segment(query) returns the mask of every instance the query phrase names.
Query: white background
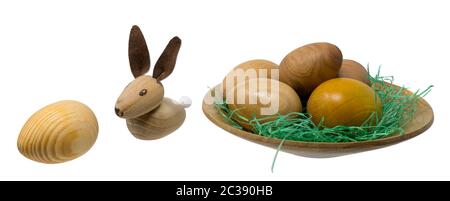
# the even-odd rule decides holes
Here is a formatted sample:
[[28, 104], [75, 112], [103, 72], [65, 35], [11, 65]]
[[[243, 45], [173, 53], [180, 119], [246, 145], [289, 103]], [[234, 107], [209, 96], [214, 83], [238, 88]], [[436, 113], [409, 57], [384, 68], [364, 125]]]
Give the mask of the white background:
[[[417, 180], [437, 180], [450, 179], [450, 134], [448, 130], [449, 57], [450, 35], [449, 26], [450, 13], [447, 1], [311, 1], [229, 1], [168, 1], [110, 1], [1, 1], [0, 6], [0, 75], [1, 89], [0, 180], [299, 180]], [[395, 75], [397, 85], [407, 85], [412, 89], [423, 89], [432, 84], [436, 86], [426, 99], [435, 109], [435, 123], [426, 133], [400, 144], [377, 150], [334, 158], [316, 159], [280, 153], [274, 173], [269, 170], [275, 150], [246, 141], [227, 133], [207, 120], [201, 109], [202, 99], [208, 88], [218, 84], [230, 69], [244, 61], [257, 58], [267, 59], [279, 63], [286, 53], [304, 44], [326, 40], [339, 46], [345, 57], [376, 67], [383, 64], [382, 75]], [[194, 104], [187, 110], [187, 119], [181, 128], [167, 137], [156, 141], [143, 141], [135, 139], [127, 130], [125, 122], [114, 114], [114, 104], [122, 89], [133, 79], [129, 68], [127, 50], [129, 29], [135, 24], [140, 26], [148, 42], [153, 64], [172, 36], [178, 35], [183, 41], [177, 65], [173, 74], [163, 82], [167, 96], [176, 99], [184, 95], [190, 96]], [[17, 151], [16, 140], [21, 128], [30, 115], [45, 105], [64, 99], [74, 99], [85, 103], [96, 113], [100, 127], [99, 137], [93, 148], [80, 158], [63, 164], [47, 165], [28, 160]]]

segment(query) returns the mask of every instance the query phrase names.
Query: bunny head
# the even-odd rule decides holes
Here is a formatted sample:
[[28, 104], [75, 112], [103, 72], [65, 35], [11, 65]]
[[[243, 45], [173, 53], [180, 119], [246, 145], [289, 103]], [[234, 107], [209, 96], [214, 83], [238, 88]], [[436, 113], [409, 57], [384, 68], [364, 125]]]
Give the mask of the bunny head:
[[177, 57], [181, 44], [181, 40], [177, 37], [172, 38], [155, 64], [152, 76], [145, 75], [150, 69], [150, 56], [145, 39], [139, 27], [135, 25], [131, 29], [129, 41], [129, 49], [128, 51], [131, 70], [135, 80], [128, 84], [117, 100], [115, 107], [115, 112], [119, 117], [127, 119], [141, 116], [153, 110], [159, 106], [164, 96], [164, 90], [163, 86], [160, 82], [171, 74], [175, 66]]

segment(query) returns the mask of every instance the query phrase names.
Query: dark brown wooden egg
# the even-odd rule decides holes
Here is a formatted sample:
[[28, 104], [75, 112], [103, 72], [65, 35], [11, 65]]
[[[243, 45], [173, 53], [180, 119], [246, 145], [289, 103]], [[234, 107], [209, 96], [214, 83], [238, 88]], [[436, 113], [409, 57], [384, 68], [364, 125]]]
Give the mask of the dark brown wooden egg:
[[344, 59], [346, 60], [343, 60], [341, 68], [339, 72], [339, 77], [344, 78], [349, 78], [353, 79], [358, 80], [370, 86], [369, 74], [364, 66], [357, 62], [352, 60]]
[[296, 49], [288, 54], [282, 61], [280, 65], [280, 81], [285, 83], [292, 87], [302, 98], [308, 97], [316, 87], [325, 81], [337, 77], [342, 63], [342, 54], [338, 47], [329, 43], [312, 43]]

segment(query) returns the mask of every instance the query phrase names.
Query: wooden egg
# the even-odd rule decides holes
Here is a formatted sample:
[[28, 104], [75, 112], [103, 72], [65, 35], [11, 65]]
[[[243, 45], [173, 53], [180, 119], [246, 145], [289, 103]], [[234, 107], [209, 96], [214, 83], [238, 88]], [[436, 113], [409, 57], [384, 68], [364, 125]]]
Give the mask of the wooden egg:
[[30, 159], [38, 162], [47, 163], [59, 163], [68, 161], [76, 158], [87, 152], [93, 145], [97, 139], [98, 131], [98, 122], [93, 112], [85, 105], [76, 101], [60, 101], [47, 106], [38, 111], [30, 117], [23, 127], [19, 135], [17, 143], [18, 148], [21, 154]]
[[280, 65], [280, 76], [279, 74], [280, 81], [285, 83], [292, 87], [301, 97], [306, 99], [316, 87], [325, 81], [337, 77], [342, 63], [342, 54], [338, 47], [329, 43], [312, 43], [296, 49], [288, 54], [282, 61]]
[[[233, 97], [233, 102], [227, 104], [231, 110], [236, 110], [236, 114], [244, 117], [250, 120], [254, 117], [259, 118], [266, 117], [273, 117], [279, 114], [284, 115], [293, 112], [302, 112], [302, 107], [300, 99], [296, 92], [289, 86], [276, 80], [260, 78], [261, 79], [253, 79], [247, 80], [236, 85], [232, 90], [236, 96]], [[251, 127], [246, 123], [239, 121], [239, 118], [234, 118], [246, 129], [251, 131]], [[269, 122], [270, 118], [267, 119]]]
[[345, 78], [349, 78], [353, 79], [358, 80], [370, 86], [369, 74], [364, 66], [357, 62], [352, 60], [345, 59], [342, 63], [339, 73], [338, 77]]
[[[256, 59], [254, 60], [247, 61], [240, 64], [227, 74], [223, 80], [221, 89], [223, 92], [223, 97], [226, 98], [227, 89], [227, 79], [233, 83], [232, 85], [228, 87], [230, 89], [236, 85], [241, 79], [246, 80], [254, 78], [265, 78], [272, 79], [272, 70], [277, 70], [279, 69], [278, 65], [270, 61], [261, 59]], [[239, 73], [243, 74], [241, 78]], [[238, 69], [243, 71], [235, 71]], [[278, 80], [278, 74], [276, 78]], [[248, 71], [253, 70], [255, 71]]]
[[374, 111], [381, 118], [382, 106], [381, 100], [372, 88], [361, 82], [350, 78], [336, 78], [325, 82], [316, 88], [311, 95], [307, 103], [307, 110], [312, 116], [312, 121], [317, 125], [324, 118], [323, 125], [327, 127], [334, 127], [339, 125], [352, 126], [361, 126], [370, 116]]

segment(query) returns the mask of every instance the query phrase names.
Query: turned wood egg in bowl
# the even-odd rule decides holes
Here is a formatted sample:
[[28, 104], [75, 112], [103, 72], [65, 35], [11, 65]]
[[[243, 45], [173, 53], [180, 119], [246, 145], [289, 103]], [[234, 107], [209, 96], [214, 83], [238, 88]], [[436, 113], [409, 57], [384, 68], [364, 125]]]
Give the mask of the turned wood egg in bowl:
[[313, 43], [298, 48], [286, 55], [280, 64], [279, 80], [291, 86], [300, 96], [306, 100], [315, 88], [326, 81], [337, 77], [342, 63], [343, 57], [339, 48], [333, 44], [321, 42], [323, 43]]
[[370, 86], [370, 82], [369, 75], [368, 71], [359, 63], [353, 60], [345, 59], [344, 59], [338, 75], [338, 77], [343, 78], [348, 78], [357, 80], [362, 82]]
[[257, 79], [251, 79], [238, 83], [232, 88], [232, 92], [227, 95], [233, 95], [233, 97], [228, 97], [227, 99], [232, 101], [227, 106], [232, 110], [234, 110], [236, 114], [234, 118], [239, 124], [247, 130], [252, 130], [252, 126], [236, 117], [241, 116], [249, 120], [256, 118], [256, 119], [265, 118], [261, 123], [276, 118], [278, 114], [285, 115], [292, 112], [301, 112], [302, 110], [301, 100], [295, 91], [289, 86], [276, 80], [263, 78], [259, 78]]
[[318, 86], [311, 95], [307, 103], [307, 111], [312, 115], [312, 120], [316, 125], [322, 122], [325, 127], [333, 127], [341, 125], [348, 126], [361, 126], [372, 115], [376, 115], [381, 118], [382, 106], [381, 100], [372, 88], [360, 81], [348, 78], [336, 78], [327, 81]]
[[97, 120], [95, 115], [90, 108], [79, 102], [70, 100], [66, 100], [51, 104], [39, 110], [30, 117], [23, 127], [19, 135], [17, 142], [18, 149], [22, 155], [34, 161], [51, 164], [65, 162], [76, 158], [87, 152], [94, 144], [97, 138], [99, 128]]
[[226, 98], [227, 90], [232, 88], [236, 83], [250, 79], [259, 78], [275, 79], [278, 80], [278, 72], [279, 68], [278, 65], [270, 61], [263, 59], [254, 59], [241, 63], [234, 68], [227, 74], [223, 80], [220, 88], [223, 92], [223, 97]]

